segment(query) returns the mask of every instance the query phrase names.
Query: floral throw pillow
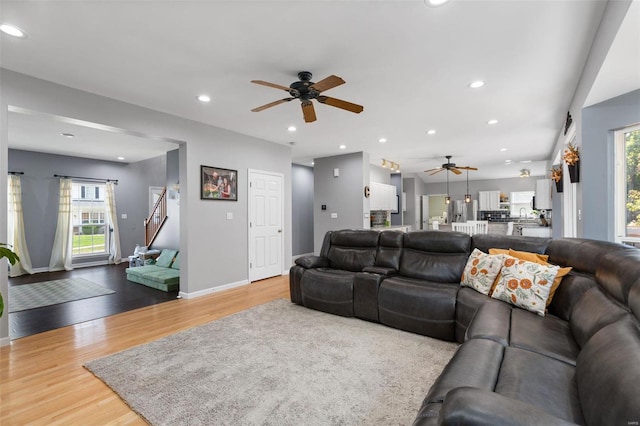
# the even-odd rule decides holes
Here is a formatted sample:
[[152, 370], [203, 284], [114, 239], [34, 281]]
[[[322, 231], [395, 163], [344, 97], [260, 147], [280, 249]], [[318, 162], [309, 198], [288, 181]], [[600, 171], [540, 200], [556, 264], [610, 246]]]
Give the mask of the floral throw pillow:
[[502, 267], [503, 262], [505, 255], [489, 255], [475, 248], [469, 258], [462, 275], [461, 282], [462, 286], [470, 287], [483, 294], [488, 295], [498, 274]]
[[538, 314], [543, 317], [545, 313], [546, 304], [552, 285], [560, 267], [552, 265], [543, 265], [536, 263], [518, 259], [510, 256], [506, 256], [501, 272], [501, 276], [491, 296], [496, 299], [504, 301]]

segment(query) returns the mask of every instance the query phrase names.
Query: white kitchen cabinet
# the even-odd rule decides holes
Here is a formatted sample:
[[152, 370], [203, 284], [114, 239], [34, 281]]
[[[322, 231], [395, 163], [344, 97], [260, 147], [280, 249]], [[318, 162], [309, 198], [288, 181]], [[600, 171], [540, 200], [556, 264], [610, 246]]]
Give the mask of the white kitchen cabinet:
[[541, 179], [536, 181], [535, 206], [537, 210], [548, 210], [552, 209], [551, 188], [552, 179]]
[[387, 211], [396, 210], [397, 206], [396, 195], [396, 187], [392, 185], [383, 184], [375, 182], [371, 182], [370, 187], [370, 210], [379, 211], [377, 210]]
[[479, 210], [484, 211], [494, 211], [500, 209], [500, 191], [479, 191]]

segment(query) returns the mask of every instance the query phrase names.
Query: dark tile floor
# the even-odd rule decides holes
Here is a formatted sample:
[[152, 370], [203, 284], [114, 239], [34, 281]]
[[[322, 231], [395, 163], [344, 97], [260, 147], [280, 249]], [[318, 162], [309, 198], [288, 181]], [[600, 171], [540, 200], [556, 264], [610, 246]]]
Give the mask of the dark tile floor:
[[24, 311], [9, 314], [9, 332], [11, 340], [70, 325], [104, 317], [175, 299], [178, 291], [165, 292], [134, 283], [126, 280], [125, 268], [129, 265], [124, 264], [81, 268], [71, 271], [49, 272], [23, 276], [9, 279], [9, 286], [26, 285], [30, 283], [68, 278], [84, 278], [115, 291], [116, 293], [85, 299]]

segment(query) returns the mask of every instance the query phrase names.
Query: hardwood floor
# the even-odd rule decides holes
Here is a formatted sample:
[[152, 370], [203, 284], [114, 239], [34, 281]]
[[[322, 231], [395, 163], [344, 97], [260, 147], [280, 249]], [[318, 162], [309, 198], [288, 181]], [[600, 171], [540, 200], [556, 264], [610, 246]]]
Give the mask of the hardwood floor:
[[193, 299], [179, 299], [18, 339], [0, 349], [0, 425], [61, 425], [146, 424], [112, 391], [82, 366], [85, 362], [163, 337], [279, 298], [289, 298], [288, 276], [281, 276], [253, 283], [249, 285]]
[[175, 299], [179, 291], [165, 292], [127, 281], [125, 270], [129, 264], [122, 263], [118, 265], [112, 265], [80, 268], [70, 271], [47, 272], [13, 278], [9, 279], [9, 286], [27, 285], [31, 283], [68, 278], [84, 278], [102, 286], [112, 289], [116, 293], [13, 313], [9, 313], [9, 333], [11, 340], [74, 324], [108, 316]]

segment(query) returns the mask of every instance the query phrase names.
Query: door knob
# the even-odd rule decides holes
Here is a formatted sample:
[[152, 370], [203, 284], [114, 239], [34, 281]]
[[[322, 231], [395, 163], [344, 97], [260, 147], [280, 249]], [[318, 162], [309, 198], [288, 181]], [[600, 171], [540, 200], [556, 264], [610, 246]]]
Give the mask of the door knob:
[[281, 233], [283, 231], [280, 229], [279, 228], [278, 233]]

